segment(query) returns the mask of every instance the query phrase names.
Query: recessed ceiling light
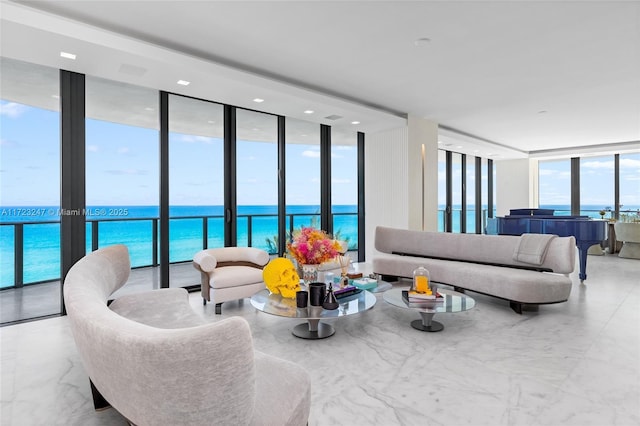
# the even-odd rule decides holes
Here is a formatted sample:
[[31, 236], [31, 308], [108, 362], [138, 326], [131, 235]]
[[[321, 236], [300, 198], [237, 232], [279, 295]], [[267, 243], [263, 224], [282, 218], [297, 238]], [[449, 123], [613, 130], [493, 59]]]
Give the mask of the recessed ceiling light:
[[352, 121], [351, 124], [356, 125], [361, 123], [358, 121]]
[[414, 43], [415, 46], [420, 46], [429, 44], [431, 41], [431, 39], [426, 37], [422, 37], [415, 40]]
[[444, 143], [441, 141], [436, 142], [439, 144], [440, 144]]
[[312, 114], [315, 112], [312, 110], [305, 110], [304, 113], [307, 114]]
[[185, 86], [187, 86], [191, 83], [189, 81], [183, 80], [179, 80], [178, 79], [177, 84]]
[[211, 124], [215, 124], [215, 121], [211, 120], [208, 120], [207, 123]]
[[144, 107], [145, 111], [155, 111], [155, 109], [151, 107], [145, 107], [145, 109]]
[[459, 145], [455, 148], [460, 149], [464, 147], [461, 145]]
[[264, 99], [260, 98], [254, 98], [253, 101], [257, 103], [261, 103], [264, 102]]
[[479, 150], [477, 149], [472, 152], [476, 153], [480, 151]]
[[69, 59], [74, 60], [76, 59], [76, 55], [74, 54], [62, 51], [61, 50], [60, 55], [61, 57]]

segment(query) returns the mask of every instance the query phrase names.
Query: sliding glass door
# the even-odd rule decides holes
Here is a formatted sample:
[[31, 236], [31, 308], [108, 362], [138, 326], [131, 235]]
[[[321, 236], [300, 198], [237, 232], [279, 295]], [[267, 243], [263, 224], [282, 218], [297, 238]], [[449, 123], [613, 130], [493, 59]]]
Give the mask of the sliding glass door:
[[59, 70], [4, 58], [0, 58], [0, 167], [1, 171], [0, 188], [0, 320], [5, 323], [61, 313], [60, 293], [60, 220], [60, 119]]

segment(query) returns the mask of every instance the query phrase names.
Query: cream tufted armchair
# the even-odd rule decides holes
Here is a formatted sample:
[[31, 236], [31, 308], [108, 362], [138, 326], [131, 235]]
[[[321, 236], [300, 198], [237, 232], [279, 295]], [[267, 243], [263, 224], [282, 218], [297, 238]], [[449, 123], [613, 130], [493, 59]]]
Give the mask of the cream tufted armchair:
[[207, 249], [197, 252], [193, 259], [193, 265], [201, 274], [201, 293], [204, 305], [211, 300], [216, 306], [216, 314], [221, 314], [222, 302], [250, 297], [258, 291], [265, 288], [262, 276], [262, 270], [269, 261], [269, 255], [265, 250], [249, 247], [222, 247], [224, 248]]

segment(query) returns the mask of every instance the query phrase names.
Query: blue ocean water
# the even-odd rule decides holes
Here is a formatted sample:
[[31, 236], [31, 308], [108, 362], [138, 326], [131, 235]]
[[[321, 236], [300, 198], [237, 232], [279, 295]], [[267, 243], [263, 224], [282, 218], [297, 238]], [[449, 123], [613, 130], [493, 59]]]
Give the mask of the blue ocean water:
[[[0, 207], [0, 288], [14, 286], [14, 223], [23, 223], [23, 275], [24, 284], [57, 279], [60, 275], [60, 230], [59, 219], [62, 214], [72, 214], [76, 212], [61, 212], [58, 207], [45, 206], [41, 207]], [[88, 221], [86, 231], [87, 238], [86, 251], [91, 252], [93, 221], [98, 223], [99, 247], [118, 243], [128, 245], [133, 267], [152, 265], [153, 259], [153, 219], [159, 217], [159, 208], [155, 206], [92, 206], [82, 212]], [[224, 245], [222, 206], [172, 206], [170, 210], [170, 262], [189, 261], [203, 246], [203, 219], [207, 224], [207, 247], [219, 247]], [[277, 206], [238, 206], [238, 245], [258, 247], [272, 252], [277, 234]], [[339, 205], [333, 206], [335, 237], [348, 240], [350, 249], [357, 249], [357, 205]], [[287, 227], [292, 216], [294, 230], [304, 225], [319, 225], [319, 206], [287, 206]], [[598, 211], [607, 208], [602, 206], [583, 206], [581, 214], [600, 219]], [[453, 206], [453, 232], [460, 232], [461, 210], [459, 206]], [[556, 215], [570, 215], [570, 207], [566, 205], [547, 205], [540, 207], [556, 209]], [[474, 229], [475, 219], [474, 206], [468, 206], [467, 219], [467, 229]], [[444, 206], [439, 206], [439, 230], [444, 230]], [[639, 210], [638, 206], [625, 206], [624, 211], [635, 213]], [[610, 218], [612, 214], [608, 211], [604, 218]], [[482, 214], [486, 215], [486, 207]]]
[[[155, 206], [92, 206], [81, 212], [63, 211], [53, 206], [35, 207], [0, 207], [0, 288], [14, 285], [14, 249], [15, 223], [23, 223], [23, 280], [25, 284], [60, 278], [60, 216], [64, 214], [78, 214], [86, 217], [86, 251], [90, 252], [92, 248], [92, 229], [97, 221], [99, 247], [115, 244], [124, 244], [128, 246], [133, 267], [152, 265], [153, 259], [153, 219], [159, 217], [159, 208]], [[203, 222], [207, 221], [207, 247], [220, 247], [224, 245], [223, 222], [223, 206], [171, 206], [170, 212], [169, 234], [170, 238], [170, 262], [189, 261], [203, 246]], [[275, 253], [277, 230], [277, 206], [238, 206], [238, 246], [253, 246]], [[348, 240], [351, 249], [357, 249], [357, 205], [334, 205], [333, 209], [334, 215], [334, 236]], [[292, 217], [293, 229], [311, 225], [319, 226], [320, 206], [297, 205], [287, 207], [287, 227]]]

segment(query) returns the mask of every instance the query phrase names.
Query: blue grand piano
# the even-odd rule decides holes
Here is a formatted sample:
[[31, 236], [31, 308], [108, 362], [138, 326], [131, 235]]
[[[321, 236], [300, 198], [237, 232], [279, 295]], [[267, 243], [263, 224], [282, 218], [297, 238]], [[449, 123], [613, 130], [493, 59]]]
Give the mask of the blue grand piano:
[[602, 243], [606, 237], [606, 222], [601, 220], [594, 220], [587, 216], [554, 216], [554, 209], [511, 209], [509, 215], [496, 218], [496, 230], [498, 235], [519, 235], [527, 233], [554, 234], [560, 236], [574, 236], [578, 250], [580, 267], [579, 277], [582, 283], [587, 278], [586, 271], [587, 253], [590, 246]]

